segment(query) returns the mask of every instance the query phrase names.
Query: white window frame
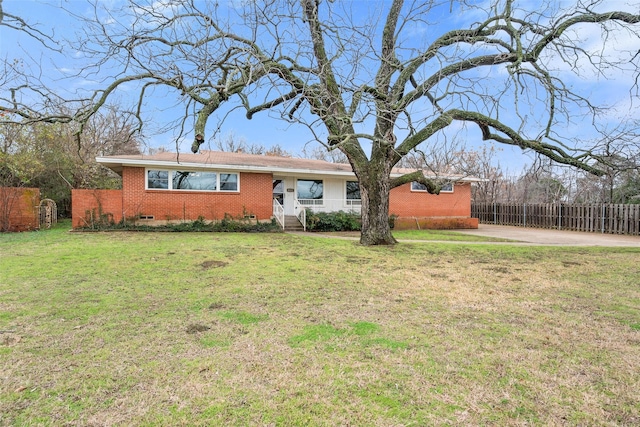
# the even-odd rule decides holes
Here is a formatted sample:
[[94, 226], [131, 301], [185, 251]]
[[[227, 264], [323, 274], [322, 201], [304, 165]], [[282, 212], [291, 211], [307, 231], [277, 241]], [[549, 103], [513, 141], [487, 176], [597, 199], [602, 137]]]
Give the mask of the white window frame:
[[[296, 199], [300, 205], [305, 206], [311, 206], [309, 207], [315, 206], [324, 207], [325, 193], [324, 179], [313, 179], [299, 178], [295, 180], [296, 187], [296, 191], [295, 193]], [[298, 197], [299, 193], [298, 185], [299, 181], [318, 181], [322, 182], [322, 187], [323, 191], [321, 199], [302, 199]]]
[[[180, 169], [145, 168], [145, 190], [154, 191], [174, 191], [216, 193], [240, 193], [240, 173], [236, 172], [230, 172], [214, 170], [204, 170], [204, 171]], [[184, 189], [173, 189], [173, 178], [175, 172], [197, 172], [216, 173], [216, 190]], [[149, 171], [159, 171], [168, 173], [168, 188], [149, 188], [149, 177], [148, 175]], [[221, 190], [221, 174], [229, 174], [237, 176], [237, 190]]]
[[348, 193], [347, 190], [347, 186], [349, 182], [354, 182], [357, 184], [359, 184], [357, 180], [346, 180], [344, 183], [344, 205], [345, 207], [354, 208], [360, 208], [362, 203], [362, 199], [348, 199], [347, 197]]
[[[449, 182], [444, 184], [442, 190], [441, 188], [440, 193], [453, 193], [454, 191], [454, 187], [455, 187], [453, 182]], [[421, 184], [416, 181], [412, 181], [410, 185], [411, 185], [411, 192], [420, 192], [427, 193], [427, 189], [416, 189], [414, 188], [414, 184]], [[445, 189], [445, 185], [446, 186], [449, 185], [451, 189]]]

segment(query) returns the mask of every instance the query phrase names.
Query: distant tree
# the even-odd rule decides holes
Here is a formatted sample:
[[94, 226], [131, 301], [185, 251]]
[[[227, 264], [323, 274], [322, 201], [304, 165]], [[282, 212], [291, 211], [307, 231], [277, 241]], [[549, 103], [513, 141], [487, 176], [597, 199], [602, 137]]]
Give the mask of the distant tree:
[[265, 150], [264, 155], [268, 156], [281, 157], [292, 157], [292, 154], [288, 151], [286, 150], [278, 144], [275, 145], [270, 147]]
[[217, 150], [225, 152], [246, 152], [252, 154], [263, 154], [264, 148], [260, 146], [251, 145], [253, 146], [249, 147], [249, 146], [244, 138], [238, 138], [234, 133], [230, 133], [223, 137], [220, 138], [215, 141], [215, 146]]
[[[467, 1], [393, 1], [373, 3], [360, 7], [351, 1], [277, 0], [267, 2], [230, 2], [227, 8], [223, 3], [170, 2], [134, 3], [130, 7], [103, 9], [96, 2], [94, 18], [83, 23], [82, 52], [96, 63], [79, 74], [92, 75], [107, 67], [114, 77], [74, 114], [64, 118], [84, 123], [122, 86], [136, 84], [140, 98], [136, 113], [140, 124], [144, 121], [140, 112], [148, 95], [174, 93], [186, 112], [176, 125], [186, 130], [195, 110], [195, 151], [205, 139], [207, 123], [214, 113], [231, 114], [234, 106], [242, 105], [248, 118], [264, 111], [278, 119], [306, 126], [318, 143], [331, 150], [340, 150], [347, 158], [359, 182], [362, 201], [362, 245], [395, 244], [388, 222], [389, 191], [412, 180], [422, 182], [430, 192], [439, 193], [440, 183], [419, 171], [391, 178], [391, 169], [414, 149], [429, 144], [442, 133], [461, 126], [474, 130], [483, 140], [512, 145], [541, 154], [555, 162], [602, 174], [596, 163], [600, 147], [587, 147], [565, 134], [574, 119], [586, 127], [585, 115], [597, 122], [603, 110], [566, 79], [591, 69], [602, 75], [617, 68], [627, 73], [630, 88], [638, 81], [638, 49], [614, 41], [623, 35], [637, 42], [638, 9], [630, 6], [623, 10], [611, 10], [607, 1], [520, 3], [510, 0], [493, 0], [479, 4]], [[22, 108], [10, 101], [16, 96], [0, 98], [0, 109], [28, 120], [63, 120], [35, 110], [29, 103]], [[582, 35], [587, 27], [598, 29], [605, 47], [597, 51], [589, 49]]]
[[495, 203], [501, 200], [504, 195], [508, 182], [499, 162], [495, 158], [497, 149], [493, 144], [482, 148], [476, 151], [466, 151], [460, 154], [463, 161], [462, 171], [465, 175], [479, 178], [481, 180], [474, 183], [472, 187], [472, 200], [477, 203]]
[[635, 172], [628, 173], [623, 182], [614, 190], [613, 199], [613, 203], [636, 204], [640, 204], [640, 171], [640, 165]]
[[515, 185], [515, 195], [517, 203], [558, 203], [563, 201], [568, 192], [563, 181], [558, 174], [553, 162], [545, 158], [539, 158], [518, 178]]
[[603, 153], [598, 157], [597, 165], [604, 173], [600, 176], [582, 175], [576, 178], [577, 184], [576, 201], [582, 203], [640, 203], [640, 188], [638, 184], [640, 173], [640, 135], [625, 128], [621, 132], [617, 127], [616, 130], [603, 134], [599, 143], [603, 148]]
[[120, 184], [120, 179], [115, 173], [94, 162], [97, 156], [120, 154], [140, 154], [138, 139], [132, 134], [131, 125], [114, 106], [100, 114], [94, 115], [86, 124], [78, 142], [77, 127], [72, 123], [35, 123], [28, 125], [0, 124], [0, 186], [30, 186], [40, 188], [43, 197], [53, 199], [58, 205], [58, 212], [65, 217], [71, 213], [71, 188], [117, 188]]
[[338, 163], [347, 164], [348, 160], [346, 156], [341, 151], [337, 150], [327, 150], [323, 147], [319, 146], [314, 146], [311, 148], [305, 147], [302, 153], [304, 158], [319, 160], [325, 161], [333, 163]]
[[215, 141], [215, 147], [219, 150], [225, 152], [233, 152], [260, 155], [284, 157], [292, 157], [292, 154], [277, 144], [274, 146], [268, 148], [258, 144], [248, 144], [245, 139], [236, 137], [233, 133], [226, 134], [226, 136]]
[[7, 124], [0, 126], [0, 186], [5, 187], [12, 187], [31, 186], [40, 174], [42, 174], [45, 167], [34, 148], [34, 140], [32, 139], [28, 128], [15, 124]]
[[406, 168], [423, 170], [429, 173], [432, 177], [437, 177], [442, 174], [448, 175], [455, 174], [466, 175], [466, 155], [465, 142], [457, 138], [451, 139], [443, 138], [439, 140], [437, 139], [428, 145], [418, 146], [404, 156], [396, 165]]

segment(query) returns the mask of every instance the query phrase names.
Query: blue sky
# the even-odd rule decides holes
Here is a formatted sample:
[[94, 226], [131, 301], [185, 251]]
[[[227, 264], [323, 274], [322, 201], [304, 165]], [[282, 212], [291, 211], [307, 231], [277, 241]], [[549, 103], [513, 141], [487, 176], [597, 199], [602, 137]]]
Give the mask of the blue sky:
[[[43, 78], [50, 84], [59, 87], [61, 92], [104, 85], [109, 77], [108, 73], [80, 78], [69, 77], [82, 59], [82, 52], [67, 50], [67, 46], [62, 46], [63, 52], [59, 54], [46, 49], [23, 34], [0, 27], [0, 53], [4, 59], [22, 58], [27, 66], [41, 69]], [[230, 135], [249, 144], [255, 144], [269, 147], [277, 144], [295, 154], [301, 153], [305, 146], [309, 149], [314, 147], [313, 137], [304, 127], [273, 119], [266, 113], [258, 114], [250, 121], [245, 118], [243, 112], [224, 108], [211, 119], [207, 129], [208, 145], [204, 148], [215, 148], [212, 137], [219, 121], [225, 116], [225, 121], [215, 138], [224, 138]], [[548, 57], [560, 74], [565, 75], [566, 83], [578, 89], [595, 103], [603, 103], [614, 107], [607, 112], [610, 117], [603, 116], [603, 122], [612, 127], [629, 116], [636, 115], [637, 105], [629, 94], [629, 82], [632, 77], [631, 64], [627, 67], [623, 64], [600, 75], [594, 72], [585, 64], [580, 64], [581, 76], [574, 77], [568, 73], [567, 66], [561, 62], [555, 63], [553, 57]], [[68, 9], [83, 17], [91, 11], [84, 0], [3, 0], [4, 11], [19, 16], [32, 24], [36, 24], [43, 32], [60, 37], [71, 37], [79, 28], [79, 22], [62, 8]], [[146, 132], [145, 144], [150, 147], [163, 146], [171, 150], [175, 149], [175, 132], [157, 134], [153, 131], [184, 113], [184, 106], [180, 105], [177, 98], [172, 99], [159, 90], [156, 97], [149, 99], [145, 113], [150, 125]], [[497, 144], [497, 148], [502, 149], [497, 159], [508, 172], [518, 172], [524, 164], [532, 161], [533, 156], [519, 149]], [[594, 52], [603, 51], [600, 43], [601, 33], [593, 27], [585, 26], [577, 29], [574, 36], [583, 40], [582, 45]], [[465, 141], [472, 150], [484, 144], [481, 140], [479, 131], [472, 127], [453, 126], [450, 133]], [[640, 50], [638, 38], [626, 32], [612, 32], [614, 49]], [[459, 24], [462, 29], [465, 21], [474, 20], [473, 15], [460, 16], [451, 13], [445, 8], [437, 19], [444, 24], [437, 31], [441, 32]], [[565, 125], [567, 134], [584, 134], [586, 139], [596, 136], [585, 132], [585, 123], [578, 120]], [[605, 3], [608, 8], [622, 8], [626, 10], [640, 10], [639, 6], [629, 6], [633, 2], [611, 0]], [[371, 5], [379, 6], [382, 2], [355, 1], [353, 7], [375, 12]], [[183, 141], [179, 141], [181, 151], [188, 151], [193, 137], [188, 131]], [[113, 101], [128, 102], [129, 94], [124, 87]], [[102, 7], [117, 7], [122, 4], [121, 0], [99, 1]], [[415, 28], [412, 37], [434, 37], [422, 34]], [[483, 1], [478, 1], [478, 13], [482, 13]], [[539, 4], [535, 2], [525, 1], [520, 4]]]
[[[75, 79], [69, 77], [79, 65], [80, 53], [70, 50], [63, 44], [61, 54], [45, 48], [26, 34], [0, 27], [0, 55], [10, 60], [18, 58], [36, 74], [41, 74], [44, 82], [72, 96], [76, 89], [104, 87], [102, 77], [96, 75], [94, 79], [84, 77]], [[223, 138], [232, 136], [237, 140], [243, 140], [248, 144], [262, 145], [268, 148], [277, 144], [294, 153], [298, 153], [313, 139], [304, 130], [281, 121], [270, 119], [267, 114], [258, 114], [251, 120], [246, 119], [241, 110], [227, 118], [224, 125], [216, 136]], [[91, 13], [87, 3], [81, 0], [3, 0], [4, 12], [19, 16], [46, 34], [50, 34], [56, 37], [72, 37], [78, 28], [78, 20], [65, 11], [64, 8], [83, 16]], [[175, 137], [173, 131], [158, 135], [153, 130], [184, 114], [184, 106], [168, 94], [159, 89], [155, 100], [156, 104], [145, 110], [145, 114], [150, 120], [144, 144], [154, 148], [163, 146], [170, 150], [175, 150]], [[228, 115], [232, 108], [223, 108], [211, 120], [207, 129], [209, 136], [214, 133], [218, 123], [217, 119]], [[127, 101], [129, 95], [125, 86], [112, 101]], [[180, 151], [187, 151], [191, 145], [192, 133], [180, 144]], [[100, 1], [102, 5], [123, 3], [120, 1]], [[213, 142], [209, 140], [210, 148], [214, 149]]]

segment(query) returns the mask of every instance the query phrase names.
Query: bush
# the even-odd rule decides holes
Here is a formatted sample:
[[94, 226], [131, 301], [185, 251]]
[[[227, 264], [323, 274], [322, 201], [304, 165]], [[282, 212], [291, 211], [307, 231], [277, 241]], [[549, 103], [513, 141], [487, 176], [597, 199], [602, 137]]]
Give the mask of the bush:
[[306, 218], [306, 229], [309, 231], [328, 232], [333, 231], [357, 231], [361, 230], [361, 223], [360, 214], [352, 213], [341, 211], [328, 213], [323, 212], [314, 213], [307, 209]]
[[106, 213], [102, 211], [102, 206], [99, 206], [97, 210], [95, 208], [90, 210], [86, 210], [85, 213], [84, 222], [88, 225], [84, 228], [98, 230], [109, 228], [112, 228], [116, 226], [112, 213]]
[[79, 229], [84, 231], [93, 230], [107, 231], [112, 230], [135, 231], [147, 231], [151, 232], [155, 231], [170, 232], [282, 232], [281, 228], [274, 219], [267, 223], [250, 221], [243, 219], [235, 219], [229, 215], [225, 215], [224, 219], [218, 222], [208, 222], [202, 217], [190, 222], [171, 223], [163, 225], [137, 225], [130, 222], [122, 221], [116, 224], [112, 222], [102, 222], [97, 226], [95, 223], [88, 227]]
[[390, 229], [394, 229], [395, 227], [396, 220], [398, 217], [399, 216], [395, 214], [391, 214], [389, 217], [388, 222], [389, 220], [389, 225]]
[[282, 232], [281, 228], [274, 218], [269, 223], [261, 222], [253, 222], [252, 220], [242, 219], [235, 219], [226, 213], [222, 221], [209, 224], [213, 227], [211, 231], [220, 232]]

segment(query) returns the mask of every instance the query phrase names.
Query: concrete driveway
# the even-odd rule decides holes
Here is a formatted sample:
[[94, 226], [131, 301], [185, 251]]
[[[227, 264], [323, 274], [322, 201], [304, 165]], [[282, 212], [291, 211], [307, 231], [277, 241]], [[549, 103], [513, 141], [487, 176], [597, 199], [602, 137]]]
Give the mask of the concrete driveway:
[[640, 247], [640, 236], [619, 235], [611, 234], [593, 233], [542, 229], [508, 226], [480, 224], [478, 230], [455, 230], [458, 232], [466, 234], [508, 239], [526, 244], [537, 245], [580, 246], [598, 246], [621, 247]]

